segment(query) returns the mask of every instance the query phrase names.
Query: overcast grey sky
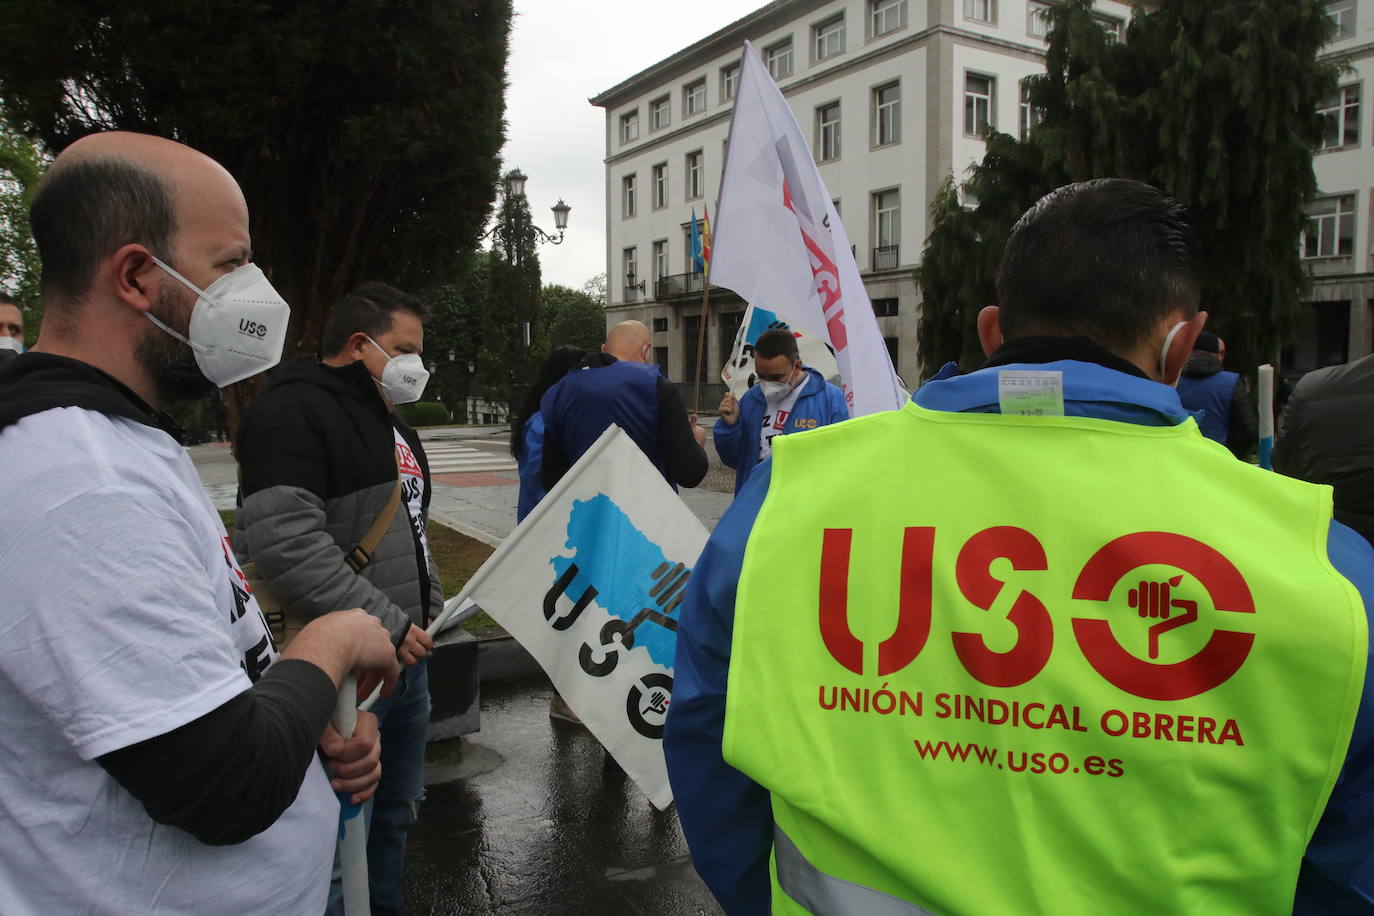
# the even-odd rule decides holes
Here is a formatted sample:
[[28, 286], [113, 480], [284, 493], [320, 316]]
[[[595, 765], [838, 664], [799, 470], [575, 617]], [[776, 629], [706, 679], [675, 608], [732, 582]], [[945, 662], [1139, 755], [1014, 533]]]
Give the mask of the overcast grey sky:
[[561, 246], [540, 245], [542, 281], [580, 288], [586, 280], [605, 271], [605, 111], [588, 104], [589, 98], [764, 5], [765, 0], [698, 0], [686, 4], [661, 0], [517, 0], [511, 40], [507, 102], [507, 142], [503, 151], [504, 169], [518, 167], [529, 176], [526, 192], [535, 223], [550, 233], [554, 224], [551, 208], [560, 196], [572, 207], [566, 239]]

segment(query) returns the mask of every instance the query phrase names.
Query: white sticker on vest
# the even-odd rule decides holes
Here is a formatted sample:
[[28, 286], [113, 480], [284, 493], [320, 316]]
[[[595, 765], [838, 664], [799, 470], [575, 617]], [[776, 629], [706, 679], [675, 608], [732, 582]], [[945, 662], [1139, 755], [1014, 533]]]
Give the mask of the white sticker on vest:
[[1004, 414], [1048, 416], [1064, 416], [1063, 389], [1063, 377], [1060, 371], [998, 370], [998, 387], [1000, 410]]

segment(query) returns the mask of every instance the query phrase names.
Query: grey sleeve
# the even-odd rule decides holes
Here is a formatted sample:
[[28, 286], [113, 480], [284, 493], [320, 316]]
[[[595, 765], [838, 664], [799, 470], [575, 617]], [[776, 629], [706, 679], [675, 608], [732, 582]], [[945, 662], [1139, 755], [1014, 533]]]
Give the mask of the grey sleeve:
[[410, 618], [381, 591], [346, 564], [342, 549], [327, 532], [324, 505], [320, 497], [303, 488], [280, 485], [251, 493], [239, 508], [235, 527], [247, 536], [243, 550], [236, 544], [236, 552], [256, 563], [259, 573], [270, 582], [280, 598], [307, 620], [329, 612], [360, 607], [382, 622], [398, 646], [410, 627]]

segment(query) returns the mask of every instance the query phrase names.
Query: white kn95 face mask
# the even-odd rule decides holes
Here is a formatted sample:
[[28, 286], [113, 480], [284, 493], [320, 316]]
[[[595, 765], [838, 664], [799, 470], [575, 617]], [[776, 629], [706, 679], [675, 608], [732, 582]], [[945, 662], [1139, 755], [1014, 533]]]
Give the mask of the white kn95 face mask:
[[280, 360], [291, 309], [256, 264], [246, 264], [220, 277], [202, 291], [168, 264], [154, 256], [153, 261], [169, 274], [198, 295], [188, 326], [188, 339], [148, 312], [144, 315], [162, 330], [191, 347], [201, 372], [210, 381], [222, 388], [275, 366]]

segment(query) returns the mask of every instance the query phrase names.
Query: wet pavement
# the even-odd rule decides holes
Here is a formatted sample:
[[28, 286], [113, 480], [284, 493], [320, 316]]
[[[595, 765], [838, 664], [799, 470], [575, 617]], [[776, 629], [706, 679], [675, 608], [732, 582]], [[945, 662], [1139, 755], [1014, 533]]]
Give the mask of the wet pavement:
[[407, 912], [414, 914], [463, 914], [467, 916], [673, 916], [722, 912], [693, 870], [674, 809], [659, 813], [627, 778], [603, 770], [603, 750], [583, 727], [548, 718], [548, 681], [537, 679], [514, 683], [482, 684], [481, 733], [431, 745], [426, 773], [427, 796], [411, 834], [406, 871]]
[[[430, 744], [426, 775], [427, 796], [410, 837], [406, 873], [407, 913], [476, 916], [677, 916], [723, 913], [692, 867], [673, 807], [660, 814], [624, 775], [604, 772], [601, 745], [582, 727], [548, 718], [549, 683], [542, 676], [517, 682], [484, 682], [481, 686], [481, 732], [466, 737]], [[432, 517], [493, 546], [514, 528], [518, 478], [510, 474], [436, 474], [431, 505]], [[187, 449], [217, 508], [233, 509], [237, 468], [226, 444], [210, 444]], [[708, 432], [707, 447], [713, 468], [700, 488], [680, 491], [685, 502], [709, 530], [732, 501], [733, 471], [720, 466]], [[506, 450], [503, 427], [424, 430], [421, 438], [462, 442], [486, 454]]]

